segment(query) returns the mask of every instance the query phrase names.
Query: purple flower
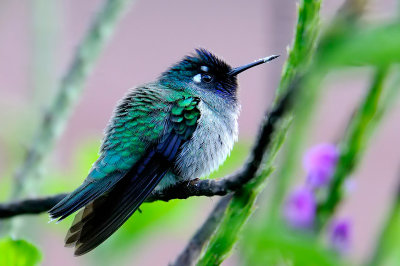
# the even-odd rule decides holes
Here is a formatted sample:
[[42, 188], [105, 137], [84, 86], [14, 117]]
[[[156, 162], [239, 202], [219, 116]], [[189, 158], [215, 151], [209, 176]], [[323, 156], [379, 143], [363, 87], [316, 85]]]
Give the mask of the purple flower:
[[284, 216], [286, 220], [289, 225], [295, 228], [308, 228], [313, 225], [316, 211], [316, 201], [313, 192], [309, 188], [301, 187], [294, 190], [289, 196], [285, 204], [284, 212]]
[[336, 146], [331, 144], [320, 144], [308, 150], [304, 157], [303, 164], [304, 169], [308, 172], [307, 183], [313, 188], [318, 188], [327, 185], [330, 181], [335, 169], [339, 154], [338, 150]]
[[342, 254], [343, 254], [347, 253], [350, 247], [351, 241], [351, 224], [349, 220], [341, 219], [342, 220], [337, 220], [333, 221], [331, 226], [330, 229], [330, 238], [329, 240], [331, 245], [333, 249]]

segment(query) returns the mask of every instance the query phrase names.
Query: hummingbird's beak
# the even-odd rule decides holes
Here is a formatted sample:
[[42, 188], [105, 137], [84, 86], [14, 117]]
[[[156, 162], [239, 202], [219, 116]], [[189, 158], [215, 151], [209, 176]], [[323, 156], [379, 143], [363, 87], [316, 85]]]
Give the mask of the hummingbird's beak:
[[255, 66], [266, 63], [275, 59], [279, 57], [281, 55], [272, 55], [268, 57], [267, 57], [257, 60], [252, 63], [248, 64], [238, 67], [232, 69], [228, 74], [232, 76], [235, 76], [244, 71]]

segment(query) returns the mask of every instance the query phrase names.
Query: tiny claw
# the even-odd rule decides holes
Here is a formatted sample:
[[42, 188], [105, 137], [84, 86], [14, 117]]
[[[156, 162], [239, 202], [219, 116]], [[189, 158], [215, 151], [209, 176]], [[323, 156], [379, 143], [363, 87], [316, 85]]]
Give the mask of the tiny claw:
[[196, 184], [200, 179], [199, 178], [195, 178], [195, 179], [190, 180], [187, 185], [187, 186], [192, 185], [196, 185]]

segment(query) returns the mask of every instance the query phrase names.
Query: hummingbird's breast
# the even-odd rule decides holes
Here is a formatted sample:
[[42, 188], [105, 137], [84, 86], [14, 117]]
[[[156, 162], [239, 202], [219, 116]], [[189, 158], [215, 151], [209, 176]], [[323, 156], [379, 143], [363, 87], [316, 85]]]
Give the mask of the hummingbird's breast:
[[198, 107], [201, 114], [197, 127], [190, 140], [183, 144], [182, 149], [176, 161], [176, 176], [183, 180], [199, 178], [207, 175], [218, 168], [225, 160], [229, 154], [238, 138], [238, 123], [237, 121], [240, 109], [240, 105], [236, 104], [227, 106], [223, 110], [216, 110], [212, 108], [204, 102], [200, 102]]

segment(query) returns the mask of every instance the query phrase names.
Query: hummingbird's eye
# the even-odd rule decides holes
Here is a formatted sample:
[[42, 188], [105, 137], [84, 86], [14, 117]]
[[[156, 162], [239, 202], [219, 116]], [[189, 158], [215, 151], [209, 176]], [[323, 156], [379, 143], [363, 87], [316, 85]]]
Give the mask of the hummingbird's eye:
[[210, 75], [208, 74], [198, 74], [194, 76], [193, 79], [196, 83], [204, 82], [205, 83], [210, 83], [213, 79], [214, 78]]
[[208, 83], [210, 83], [212, 81], [212, 77], [211, 76], [207, 74], [203, 74], [201, 78], [203, 82]]

